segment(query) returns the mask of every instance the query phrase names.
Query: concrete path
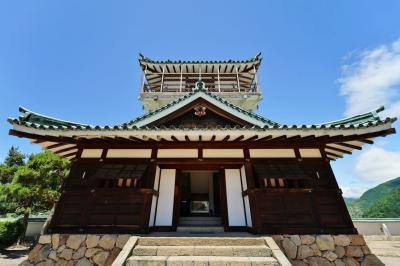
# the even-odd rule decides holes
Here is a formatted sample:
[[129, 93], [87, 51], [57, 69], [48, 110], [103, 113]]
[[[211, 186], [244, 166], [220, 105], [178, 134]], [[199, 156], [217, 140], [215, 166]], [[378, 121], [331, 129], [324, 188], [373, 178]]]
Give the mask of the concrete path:
[[386, 266], [399, 266], [400, 264], [400, 241], [392, 241], [374, 240], [370, 240], [366, 239], [366, 241], [373, 254], [377, 255]]
[[0, 250], [0, 265], [3, 266], [16, 266], [23, 262], [23, 261], [27, 259], [27, 256], [29, 252], [29, 248], [27, 247], [22, 246], [18, 247], [11, 247], [5, 250]]

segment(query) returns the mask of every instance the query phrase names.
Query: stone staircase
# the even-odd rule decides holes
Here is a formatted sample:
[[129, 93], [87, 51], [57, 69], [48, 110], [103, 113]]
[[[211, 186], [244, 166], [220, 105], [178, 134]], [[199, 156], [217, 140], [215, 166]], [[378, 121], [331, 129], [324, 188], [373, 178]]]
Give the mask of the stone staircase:
[[177, 232], [194, 233], [200, 233], [207, 234], [207, 233], [211, 234], [215, 233], [224, 232], [224, 228], [222, 225], [221, 218], [219, 217], [181, 217], [179, 221], [179, 225], [177, 228]]
[[132, 256], [126, 260], [126, 266], [137, 266], [150, 265], [154, 266], [193, 265], [208, 265], [212, 266], [223, 265], [240, 265], [249, 266], [270, 265], [279, 266], [278, 261], [273, 257], [271, 249], [268, 247], [263, 238], [253, 237], [140, 237], [136, 245], [132, 251]]

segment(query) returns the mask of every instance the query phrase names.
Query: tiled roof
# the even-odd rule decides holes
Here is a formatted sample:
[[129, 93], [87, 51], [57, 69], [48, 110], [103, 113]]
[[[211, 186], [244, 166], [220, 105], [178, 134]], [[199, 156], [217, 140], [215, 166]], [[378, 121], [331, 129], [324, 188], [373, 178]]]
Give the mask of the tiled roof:
[[143, 54], [139, 54], [140, 56], [139, 62], [143, 62], [155, 64], [236, 64], [249, 63], [259, 61], [261, 61], [261, 53], [258, 53], [255, 57], [245, 60], [232, 60], [210, 61], [194, 61], [170, 60], [156, 61], [144, 56]]
[[[373, 111], [352, 117], [327, 123], [306, 125], [286, 125], [276, 123], [257, 115], [247, 112], [246, 114], [254, 116], [254, 118], [265, 121], [265, 125], [263, 127], [257, 126], [245, 126], [206, 128], [178, 128], [173, 126], [167, 127], [163, 126], [157, 127], [147, 127], [149, 126], [138, 127], [134, 125], [135, 122], [144, 118], [152, 113], [147, 114], [129, 122], [121, 125], [109, 126], [91, 125], [75, 123], [57, 119], [42, 115], [28, 110], [20, 106], [20, 112], [23, 114], [17, 118], [8, 118], [8, 122], [14, 125], [20, 125], [32, 128], [55, 130], [111, 130], [188, 130], [230, 130], [247, 130], [266, 131], [270, 129], [280, 129], [285, 130], [296, 129], [300, 130], [305, 129], [345, 129], [358, 129], [372, 127], [388, 123], [392, 123], [398, 119], [394, 118], [389, 118], [383, 119], [379, 118], [378, 113], [382, 111], [384, 107], [381, 107]], [[191, 94], [196, 93], [196, 91], [194, 91], [183, 97], [190, 97]], [[210, 93], [214, 97], [221, 98]], [[159, 112], [162, 110], [157, 110], [153, 112]]]

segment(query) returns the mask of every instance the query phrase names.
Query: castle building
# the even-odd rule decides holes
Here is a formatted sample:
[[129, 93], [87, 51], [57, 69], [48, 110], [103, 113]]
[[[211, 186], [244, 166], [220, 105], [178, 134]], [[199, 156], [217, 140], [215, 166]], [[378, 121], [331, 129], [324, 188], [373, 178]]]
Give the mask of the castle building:
[[19, 137], [27, 138], [49, 151], [72, 161], [70, 175], [63, 184], [61, 197], [57, 203], [48, 229], [49, 233], [72, 233], [76, 232], [97, 233], [115, 232], [144, 233], [155, 231], [188, 231], [206, 227], [210, 230], [230, 231], [234, 230], [276, 234], [307, 234], [311, 233], [344, 234], [356, 233], [331, 166], [330, 162], [361, 149], [366, 144], [372, 144], [375, 138], [395, 133], [392, 124], [396, 118], [381, 119], [378, 114], [383, 108], [348, 118], [320, 124], [302, 125], [287, 125], [276, 122], [255, 113], [262, 96], [257, 74], [261, 61], [260, 54], [246, 61], [154, 61], [141, 55], [139, 61], [143, 74], [140, 95], [145, 114], [125, 123], [113, 126], [88, 125], [60, 120], [20, 108], [21, 116], [8, 119], [12, 126], [10, 134]]

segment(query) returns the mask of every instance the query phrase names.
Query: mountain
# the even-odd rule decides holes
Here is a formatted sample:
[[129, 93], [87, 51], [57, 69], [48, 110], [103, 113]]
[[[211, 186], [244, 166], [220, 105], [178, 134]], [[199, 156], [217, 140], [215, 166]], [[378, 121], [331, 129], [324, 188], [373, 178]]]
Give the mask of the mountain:
[[374, 204], [365, 212], [364, 213], [364, 217], [373, 218], [377, 217], [382, 218], [389, 218], [400, 217], [400, 188], [396, 188], [390, 192]]
[[[374, 217], [369, 215], [377, 214], [375, 212], [369, 212], [370, 208], [384, 198], [387, 198], [390, 193], [395, 189], [400, 187], [400, 177], [392, 179], [364, 192], [360, 198], [356, 200], [345, 200], [351, 216], [354, 218], [367, 217], [365, 216], [368, 212], [368, 217]], [[388, 206], [393, 206], [387, 202], [385, 204]], [[393, 197], [386, 200], [388, 201], [393, 200]]]

